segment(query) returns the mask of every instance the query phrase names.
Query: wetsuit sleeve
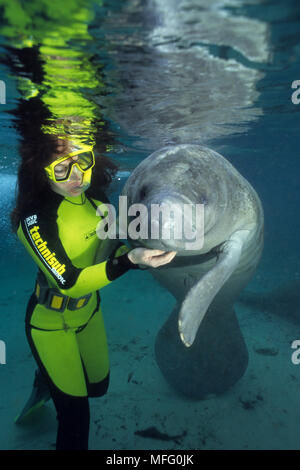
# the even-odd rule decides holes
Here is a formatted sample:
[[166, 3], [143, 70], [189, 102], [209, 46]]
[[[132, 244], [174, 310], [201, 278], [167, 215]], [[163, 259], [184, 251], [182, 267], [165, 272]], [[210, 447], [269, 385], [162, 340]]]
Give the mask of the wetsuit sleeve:
[[109, 257], [106, 266], [106, 274], [109, 280], [113, 280], [126, 272], [130, 269], [139, 269], [138, 265], [131, 262], [127, 255], [130, 250], [126, 245], [120, 242], [114, 251]]
[[79, 268], [75, 267], [67, 254], [60, 239], [55, 217], [48, 216], [48, 217], [35, 213], [22, 218], [18, 230], [18, 236], [33, 259], [46, 276], [51, 285], [55, 285], [63, 293], [71, 297], [79, 297], [102, 288], [127, 271], [132, 267], [136, 267], [128, 258], [126, 253], [122, 254], [115, 263], [116, 250], [108, 260], [85, 268]]

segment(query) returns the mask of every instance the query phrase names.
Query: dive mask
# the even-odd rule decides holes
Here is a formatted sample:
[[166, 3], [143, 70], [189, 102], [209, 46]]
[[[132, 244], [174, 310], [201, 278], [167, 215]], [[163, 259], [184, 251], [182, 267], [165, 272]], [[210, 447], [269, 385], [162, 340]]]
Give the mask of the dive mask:
[[[50, 164], [44, 168], [49, 179], [57, 183], [64, 182], [70, 179], [72, 171], [75, 166], [86, 176], [87, 171], [91, 175], [91, 170], [95, 164], [95, 159], [92, 147], [88, 146], [81, 146], [81, 148], [66, 155], [57, 159]], [[68, 164], [62, 164], [68, 160], [70, 160]], [[78, 157], [75, 161], [73, 157]]]

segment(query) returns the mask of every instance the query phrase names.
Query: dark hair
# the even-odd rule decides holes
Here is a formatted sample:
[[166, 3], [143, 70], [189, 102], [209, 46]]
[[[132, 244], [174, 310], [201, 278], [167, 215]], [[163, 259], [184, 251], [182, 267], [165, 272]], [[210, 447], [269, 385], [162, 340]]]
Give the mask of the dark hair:
[[[49, 181], [43, 168], [50, 163], [54, 154], [64, 154], [67, 147], [67, 139], [66, 146], [62, 146], [59, 152], [57, 148], [58, 144], [58, 136], [38, 132], [32, 140], [21, 143], [20, 148], [21, 161], [18, 172], [17, 186], [16, 205], [14, 209], [11, 213], [11, 222], [13, 231], [16, 232], [19, 224], [22, 213], [28, 209], [32, 209], [36, 203], [43, 204], [49, 197]], [[88, 196], [96, 197], [105, 191], [111, 182], [113, 177], [118, 169], [118, 166], [110, 159], [98, 153], [101, 146], [96, 144], [94, 148], [95, 158], [95, 164], [92, 174], [91, 184], [87, 192]]]

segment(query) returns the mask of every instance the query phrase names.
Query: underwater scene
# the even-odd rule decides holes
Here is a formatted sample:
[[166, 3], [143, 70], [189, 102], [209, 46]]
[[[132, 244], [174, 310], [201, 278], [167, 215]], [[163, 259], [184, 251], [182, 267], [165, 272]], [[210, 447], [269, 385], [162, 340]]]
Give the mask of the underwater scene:
[[[0, 0], [0, 169], [1, 189], [0, 248], [1, 265], [0, 308], [0, 450], [84, 449], [113, 451], [300, 450], [300, 338], [299, 193], [300, 29], [300, 3], [295, 0], [64, 0]], [[113, 205], [121, 218], [123, 196], [129, 205], [170, 204], [179, 208], [186, 203], [201, 206], [204, 225], [198, 246], [189, 249], [182, 239], [147, 239], [149, 227], [142, 233], [141, 225], [147, 218], [137, 217], [135, 233], [106, 244], [97, 228]], [[186, 224], [191, 231], [200, 228], [191, 213]], [[127, 212], [122, 227], [128, 228], [134, 213]], [[164, 225], [159, 214], [153, 225]]]

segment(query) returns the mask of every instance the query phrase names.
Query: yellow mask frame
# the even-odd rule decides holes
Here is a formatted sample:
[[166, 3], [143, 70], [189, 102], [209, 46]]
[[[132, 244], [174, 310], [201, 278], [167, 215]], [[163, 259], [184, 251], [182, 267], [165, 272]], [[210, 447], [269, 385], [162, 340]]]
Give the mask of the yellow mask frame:
[[[95, 159], [93, 151], [93, 147], [89, 146], [81, 146], [81, 148], [66, 155], [57, 159], [44, 168], [47, 175], [50, 180], [57, 183], [65, 182], [69, 180], [74, 167], [76, 166], [78, 170], [84, 174], [88, 172], [91, 176], [91, 170], [95, 164]], [[58, 172], [56, 168], [59, 164], [77, 155], [79, 158], [70, 163], [66, 170], [64, 174], [58, 176]]]

